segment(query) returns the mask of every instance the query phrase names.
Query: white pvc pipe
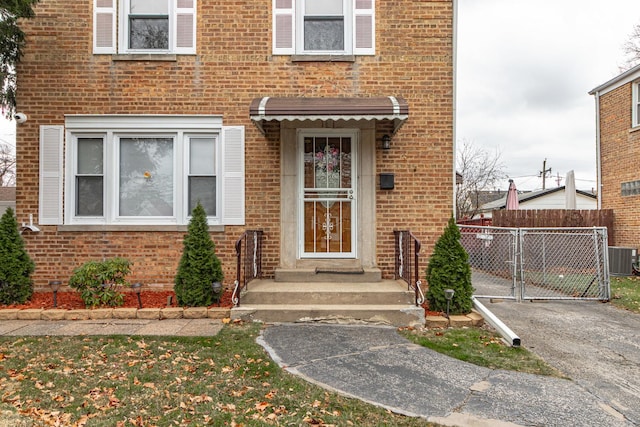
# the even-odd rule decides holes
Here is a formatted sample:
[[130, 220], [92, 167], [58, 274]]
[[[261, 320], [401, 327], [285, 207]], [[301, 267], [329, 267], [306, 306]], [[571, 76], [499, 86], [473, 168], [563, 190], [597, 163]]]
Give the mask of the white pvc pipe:
[[519, 337], [499, 319], [474, 297], [472, 297], [473, 306], [491, 326], [497, 330], [500, 334], [507, 342], [507, 343], [513, 347], [520, 347], [521, 341]]

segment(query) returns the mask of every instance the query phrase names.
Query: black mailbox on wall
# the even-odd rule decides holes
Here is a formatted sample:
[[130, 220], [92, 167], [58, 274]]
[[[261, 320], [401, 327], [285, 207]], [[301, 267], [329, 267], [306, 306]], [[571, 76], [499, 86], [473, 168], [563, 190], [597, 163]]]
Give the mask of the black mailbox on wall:
[[379, 174], [380, 184], [380, 189], [383, 190], [390, 190], [394, 189], [394, 174], [392, 173], [381, 173]]

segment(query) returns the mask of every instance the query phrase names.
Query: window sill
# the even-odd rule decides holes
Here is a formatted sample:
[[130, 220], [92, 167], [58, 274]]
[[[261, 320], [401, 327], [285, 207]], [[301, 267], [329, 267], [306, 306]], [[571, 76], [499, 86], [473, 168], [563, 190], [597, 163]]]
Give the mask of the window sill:
[[153, 61], [176, 62], [177, 60], [177, 55], [173, 54], [115, 54], [111, 56], [113, 61]]
[[[187, 232], [188, 225], [59, 225], [56, 231], [63, 232]], [[225, 231], [225, 225], [213, 225], [209, 227], [209, 231], [212, 232], [221, 233]]]
[[640, 125], [637, 125], [633, 127], [629, 130], [629, 133], [632, 133], [640, 131]]
[[355, 55], [291, 55], [291, 62], [355, 62], [356, 58]]

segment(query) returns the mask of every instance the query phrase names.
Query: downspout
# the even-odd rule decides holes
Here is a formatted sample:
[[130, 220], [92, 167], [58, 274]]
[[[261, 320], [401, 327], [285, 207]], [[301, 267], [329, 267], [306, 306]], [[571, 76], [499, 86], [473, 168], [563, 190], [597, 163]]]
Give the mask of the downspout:
[[521, 339], [507, 326], [496, 316], [489, 310], [474, 296], [472, 296], [472, 301], [474, 309], [502, 336], [504, 341], [509, 345], [513, 347], [520, 347], [521, 343]]
[[596, 145], [597, 175], [597, 208], [599, 211], [602, 207], [602, 186], [601, 163], [601, 152], [600, 121], [600, 93], [598, 90], [595, 94], [596, 120]]
[[453, 201], [452, 205], [454, 218], [455, 220], [457, 210], [456, 201], [456, 170], [457, 148], [456, 138], [457, 92], [457, 38], [458, 16], [458, 0], [452, 0], [452, 32], [452, 56], [453, 77], [452, 86], [452, 111], [453, 115], [452, 120], [453, 155], [452, 186]]

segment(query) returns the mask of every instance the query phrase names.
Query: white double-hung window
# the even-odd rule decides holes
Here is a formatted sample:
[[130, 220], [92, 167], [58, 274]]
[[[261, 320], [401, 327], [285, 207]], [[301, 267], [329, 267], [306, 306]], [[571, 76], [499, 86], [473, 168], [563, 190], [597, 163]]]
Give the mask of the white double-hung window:
[[375, 55], [375, 0], [273, 0], [273, 53], [288, 55]]
[[196, 0], [94, 0], [94, 53], [99, 54], [171, 53], [180, 54], [195, 54], [196, 22]]
[[[224, 127], [217, 116], [67, 116], [66, 121], [66, 132], [64, 183], [64, 216], [60, 207], [55, 208], [55, 201], [41, 201], [40, 224], [97, 225], [186, 225], [193, 209], [199, 202], [204, 208], [211, 224], [243, 224], [244, 218], [244, 127]], [[61, 133], [42, 131], [41, 136], [41, 153], [58, 153], [62, 148]], [[41, 194], [50, 194], [58, 185], [60, 176], [41, 170]], [[52, 156], [46, 164], [55, 169], [57, 160]]]
[[636, 127], [640, 126], [640, 81], [635, 81], [632, 85], [632, 127]]

